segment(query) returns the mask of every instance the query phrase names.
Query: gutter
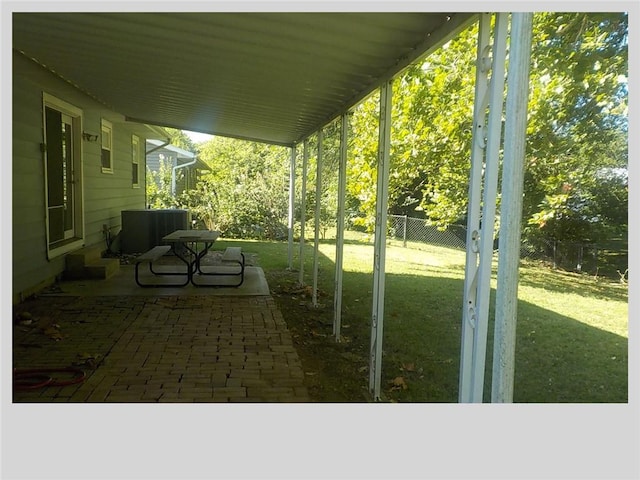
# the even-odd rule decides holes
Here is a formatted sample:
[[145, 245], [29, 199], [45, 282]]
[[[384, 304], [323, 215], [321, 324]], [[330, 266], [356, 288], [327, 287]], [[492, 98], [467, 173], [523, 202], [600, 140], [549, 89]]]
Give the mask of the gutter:
[[166, 142], [147, 151], [144, 153], [147, 155], [162, 148], [163, 148], [171, 143], [171, 139], [169, 138], [167, 138]]

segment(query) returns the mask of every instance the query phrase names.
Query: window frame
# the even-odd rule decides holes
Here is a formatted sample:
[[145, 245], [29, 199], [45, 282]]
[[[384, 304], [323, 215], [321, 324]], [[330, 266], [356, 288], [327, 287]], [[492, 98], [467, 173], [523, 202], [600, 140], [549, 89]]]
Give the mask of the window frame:
[[[140, 188], [140, 169], [141, 147], [142, 144], [141, 139], [138, 135], [132, 134], [131, 138], [132, 156], [132, 188]], [[137, 173], [134, 175], [134, 171]]]
[[[113, 124], [109, 121], [103, 118], [101, 121], [101, 169], [102, 173], [114, 174], [113, 166], [114, 162], [114, 150], [113, 146], [114, 142], [113, 131]], [[104, 152], [105, 150], [109, 152], [109, 162], [108, 167], [104, 165]], [[109, 144], [105, 146], [105, 139], [109, 139]]]

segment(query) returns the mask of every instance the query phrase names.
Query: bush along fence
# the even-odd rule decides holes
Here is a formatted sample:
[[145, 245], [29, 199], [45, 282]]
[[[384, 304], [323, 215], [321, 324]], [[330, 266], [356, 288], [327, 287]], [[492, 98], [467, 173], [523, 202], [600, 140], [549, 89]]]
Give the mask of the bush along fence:
[[[624, 283], [628, 280], [628, 247], [626, 239], [613, 239], [605, 244], [580, 243], [540, 238], [533, 241], [522, 241], [520, 255], [521, 259], [546, 263], [553, 268], [591, 274], [595, 276], [607, 276], [618, 280]], [[407, 248], [408, 242], [412, 243], [433, 245], [462, 250], [466, 250], [466, 227], [461, 225], [451, 225], [444, 230], [429, 224], [423, 219], [399, 215], [388, 215], [389, 227], [389, 237], [401, 242], [403, 246]], [[500, 247], [497, 238], [494, 244], [495, 252]]]

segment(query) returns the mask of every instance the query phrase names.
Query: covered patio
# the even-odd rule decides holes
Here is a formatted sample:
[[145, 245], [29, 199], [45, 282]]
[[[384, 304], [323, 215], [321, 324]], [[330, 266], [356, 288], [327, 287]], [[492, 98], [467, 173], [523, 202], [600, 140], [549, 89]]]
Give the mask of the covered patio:
[[[380, 374], [383, 345], [385, 276], [386, 190], [388, 181], [392, 84], [397, 74], [474, 22], [481, 21], [474, 125], [477, 129], [470, 186], [469, 246], [462, 318], [460, 403], [482, 403], [493, 230], [480, 231], [480, 218], [493, 225], [503, 113], [506, 48], [511, 15], [450, 12], [384, 13], [13, 13], [13, 50], [122, 114], [128, 121], [288, 146], [291, 150], [291, 185], [295, 184], [295, 160], [301, 148], [307, 157], [307, 139], [338, 118], [343, 118], [343, 146], [347, 142], [346, 119], [352, 107], [375, 91], [381, 90], [380, 133], [369, 391], [373, 401], [380, 400]], [[117, 440], [100, 444], [114, 448], [120, 458], [101, 466], [100, 476], [143, 474], [177, 478], [200, 476], [273, 476], [273, 471], [284, 472], [280, 477], [347, 476], [337, 463], [356, 459], [359, 476], [398, 478], [406, 475], [391, 461], [383, 463], [381, 453], [407, 462], [413, 476], [451, 477], [454, 473], [474, 476], [485, 467], [496, 478], [512, 478], [526, 462], [533, 477], [563, 471], [542, 462], [532, 463], [521, 441], [504, 444], [500, 462], [483, 447], [496, 426], [472, 409], [452, 411], [438, 408], [426, 414], [438, 434], [380, 450], [381, 430], [395, 438], [403, 426], [412, 426], [424, 413], [407, 418], [400, 415], [387, 425], [364, 404], [338, 420], [330, 410], [325, 417], [300, 405], [284, 405], [279, 408], [242, 411], [195, 408], [168, 418], [156, 409], [127, 411], [116, 421], [93, 417], [90, 429], [81, 424], [80, 444], [95, 430], [118, 435]], [[68, 332], [81, 341], [59, 359], [101, 365], [86, 381], [62, 394], [15, 393], [15, 402], [159, 402], [308, 402], [301, 366], [280, 313], [269, 296], [242, 297], [169, 295], [165, 296], [94, 296], [56, 297], [57, 310], [71, 321]], [[505, 215], [498, 284], [501, 333], [496, 338], [495, 402], [509, 402], [512, 391], [515, 311], [511, 310], [517, 283], [518, 202], [514, 200], [511, 213]], [[503, 202], [518, 198], [522, 186], [518, 171], [523, 150], [528, 61], [531, 13], [515, 13], [511, 27], [510, 97], [506, 106], [507, 149], [515, 159], [503, 185]], [[96, 465], [61, 465], [62, 448], [51, 448], [41, 462], [72, 471], [67, 478], [86, 478]], [[52, 356], [50, 351], [29, 346], [29, 334], [15, 330], [16, 350], [35, 363]], [[543, 428], [532, 416], [502, 426], [501, 440]], [[20, 448], [44, 450], [53, 437], [41, 432], [36, 438], [14, 444], [12, 474], [19, 470]], [[334, 334], [339, 338], [341, 303], [341, 233], [337, 239]], [[588, 444], [580, 451], [581, 471], [593, 466], [601, 445]], [[294, 192], [291, 188], [289, 212], [289, 265], [293, 268]], [[542, 449], [551, 456], [563, 448], [561, 439], [547, 434]], [[32, 306], [39, 317], [46, 317], [52, 298]], [[50, 411], [31, 415], [31, 422], [56, 422]], [[143, 449], [129, 431], [131, 424], [145, 433]], [[100, 458], [92, 444], [78, 447], [93, 461]], [[578, 458], [569, 454], [561, 468], [574, 471]], [[342, 432], [364, 435], [363, 448]], [[311, 432], [317, 437], [310, 445], [299, 441]], [[464, 463], [448, 447], [467, 452]], [[344, 220], [344, 189], [337, 219]], [[30, 416], [13, 417], [13, 427]], [[538, 437], [532, 436], [529, 444], [541, 447]], [[172, 357], [185, 365], [178, 372]], [[48, 432], [65, 427], [60, 420]], [[581, 421], [567, 414], [562, 421]], [[318, 453], [328, 456], [319, 462]]]
[[[505, 178], [502, 194], [511, 211], [504, 211], [502, 238], [499, 311], [501, 328], [495, 352], [501, 359], [494, 368], [494, 401], [510, 401], [512, 396], [515, 311], [509, 308], [516, 290], [513, 286], [517, 273], [524, 139], [532, 13], [521, 13], [511, 14], [441, 13], [318, 13], [72, 13], [14, 14], [14, 49], [117, 111], [129, 121], [287, 146], [291, 149], [289, 188], [289, 267], [293, 269], [295, 192], [295, 166], [298, 148], [303, 150], [303, 163], [309, 158], [308, 140], [311, 135], [318, 135], [317, 168], [322, 164], [322, 131], [329, 122], [342, 118], [334, 304], [334, 335], [340, 339], [342, 303], [342, 253], [344, 237], [347, 119], [351, 109], [374, 91], [380, 92], [376, 220], [371, 338], [370, 391], [373, 400], [380, 400], [384, 318], [385, 258], [393, 81], [399, 73], [475, 22], [480, 22], [474, 114], [474, 144], [469, 195], [468, 255], [463, 316], [462, 361], [460, 383], [460, 402], [482, 402], [491, 263], [504, 104], [507, 42], [510, 38], [510, 97], [506, 105]], [[316, 197], [315, 231], [316, 258], [320, 211]], [[156, 75], [155, 71], [180, 72], [189, 71], [189, 75]], [[154, 58], [153, 62], [136, 63], [133, 69], [131, 59]], [[317, 265], [314, 261], [313, 290], [317, 290]], [[480, 228], [480, 217], [493, 228]], [[318, 173], [316, 191], [319, 196], [321, 178]], [[100, 36], [86, 34], [98, 30]]]

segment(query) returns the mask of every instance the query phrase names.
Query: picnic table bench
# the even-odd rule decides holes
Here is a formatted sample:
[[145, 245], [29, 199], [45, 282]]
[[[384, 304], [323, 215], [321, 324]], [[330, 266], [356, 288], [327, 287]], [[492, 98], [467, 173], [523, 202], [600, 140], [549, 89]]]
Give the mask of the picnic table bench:
[[[178, 230], [162, 238], [170, 244], [156, 246], [136, 258], [135, 265], [135, 282], [142, 287], [182, 287], [190, 283], [196, 286], [225, 287], [239, 287], [244, 282], [245, 264], [245, 257], [240, 247], [227, 247], [220, 257], [222, 265], [203, 265], [203, 259], [209, 251], [218, 236], [219, 232], [204, 230]], [[185, 277], [185, 281], [178, 283], [155, 282], [149, 283], [141, 281], [140, 268], [142, 264], [148, 264], [150, 272], [155, 276], [176, 275]], [[154, 269], [154, 262], [158, 262], [162, 257], [171, 253], [185, 264], [185, 269], [160, 270]], [[195, 279], [201, 276], [233, 276], [238, 277], [238, 281], [232, 284], [215, 284], [199, 282]], [[198, 249], [198, 243], [205, 245], [202, 249]], [[237, 267], [229, 269], [229, 263]]]
[[[177, 272], [158, 272], [153, 269], [153, 263], [157, 261], [164, 256], [169, 253], [172, 247], [169, 245], [160, 245], [154, 247], [136, 258], [135, 267], [135, 280], [138, 285], [142, 287], [179, 287], [186, 286], [190, 280], [190, 275], [187, 270], [183, 273]], [[139, 269], [142, 264], [149, 264], [149, 271], [155, 275], [184, 275], [186, 278], [185, 282], [179, 283], [144, 283], [140, 280]], [[186, 266], [190, 269], [190, 264]]]
[[[237, 276], [238, 280], [237, 283], [220, 285], [226, 287], [240, 287], [244, 281], [245, 263], [245, 257], [240, 247], [227, 247], [220, 258], [224, 268], [226, 264], [233, 264], [238, 266], [238, 268], [231, 271], [218, 269], [217, 266], [209, 266], [212, 269], [202, 270], [201, 258], [196, 262], [196, 270], [200, 275], [209, 276]], [[192, 282], [196, 286], [209, 285]]]

